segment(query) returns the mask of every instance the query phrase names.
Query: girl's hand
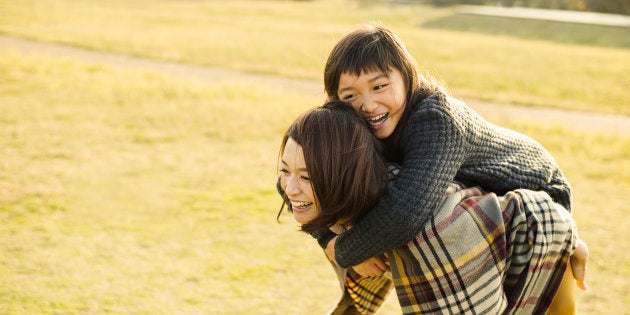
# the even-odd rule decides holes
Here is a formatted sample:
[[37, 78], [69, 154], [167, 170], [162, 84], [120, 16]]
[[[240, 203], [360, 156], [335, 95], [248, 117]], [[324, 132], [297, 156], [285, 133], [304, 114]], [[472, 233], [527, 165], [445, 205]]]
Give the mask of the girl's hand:
[[375, 277], [383, 275], [384, 272], [389, 271], [389, 262], [387, 258], [383, 255], [379, 256], [373, 257], [366, 260], [359, 264], [352, 267], [360, 276], [365, 277]]
[[585, 242], [578, 238], [578, 244], [576, 249], [570, 258], [571, 267], [573, 272], [574, 278], [579, 289], [583, 291], [588, 291], [588, 287], [585, 280], [586, 264], [588, 259], [589, 253], [588, 248]]

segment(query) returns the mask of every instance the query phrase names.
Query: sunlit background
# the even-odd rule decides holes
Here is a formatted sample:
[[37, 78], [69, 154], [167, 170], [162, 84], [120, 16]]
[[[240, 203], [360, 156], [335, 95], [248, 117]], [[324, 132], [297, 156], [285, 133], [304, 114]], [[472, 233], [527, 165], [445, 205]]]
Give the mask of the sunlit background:
[[[340, 37], [364, 23], [379, 22], [392, 28], [406, 43], [424, 71], [441, 80], [453, 94], [479, 110], [490, 121], [525, 133], [544, 144], [557, 160], [574, 187], [574, 216], [591, 253], [587, 277], [591, 292], [577, 294], [581, 314], [630, 314], [630, 240], [630, 193], [630, 4], [627, 0], [501, 1], [355, 1], [345, 0], [315, 1], [0, 0], [0, 314], [324, 314], [341, 297], [336, 277], [312, 237], [299, 232], [290, 214], [275, 220], [281, 202], [275, 189], [277, 152], [283, 131], [298, 114], [323, 102], [322, 71], [329, 51]], [[380, 313], [400, 314], [394, 294]]]

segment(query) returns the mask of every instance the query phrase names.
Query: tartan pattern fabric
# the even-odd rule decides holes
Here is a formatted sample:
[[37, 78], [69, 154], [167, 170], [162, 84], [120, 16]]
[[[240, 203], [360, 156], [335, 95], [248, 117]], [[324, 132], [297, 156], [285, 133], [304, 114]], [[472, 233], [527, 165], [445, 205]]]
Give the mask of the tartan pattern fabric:
[[[333, 267], [337, 268], [338, 274], [340, 280], [345, 279], [345, 283], [341, 283], [343, 289], [342, 298], [333, 310], [328, 313], [330, 315], [344, 315], [357, 314], [366, 315], [375, 314], [392, 290], [393, 288], [393, 281], [390, 273], [379, 277], [361, 277], [352, 269], [345, 269], [333, 264]], [[345, 276], [338, 273], [340, 272], [345, 273]]]
[[[450, 185], [444, 203], [414, 240], [388, 253], [393, 281], [403, 314], [435, 313], [440, 314], [544, 314], [555, 295], [576, 242], [576, 229], [569, 213], [561, 206], [552, 202], [547, 193], [524, 190], [517, 190], [500, 197], [492, 193], [486, 193], [478, 188], [463, 188], [457, 185]], [[369, 298], [369, 294], [355, 296], [354, 302], [360, 305], [366, 304], [361, 298]]]
[[[336, 306], [326, 314], [329, 315], [368, 315], [375, 314], [390, 293], [394, 287], [391, 272], [386, 272], [383, 276], [377, 277], [362, 277], [355, 272], [352, 268], [343, 268], [331, 261], [331, 264], [336, 273], [342, 289], [342, 297]], [[340, 225], [336, 225], [330, 228], [334, 233], [339, 234], [344, 232], [346, 228]]]
[[[506, 313], [513, 314], [543, 314], [549, 307], [561, 282], [571, 255], [576, 248], [578, 239], [577, 228], [570, 214], [561, 206], [551, 201], [545, 192], [536, 192], [524, 190], [518, 190], [503, 197], [503, 202], [510, 205], [502, 209], [505, 222], [510, 222], [507, 239], [513, 241], [508, 244], [507, 256], [508, 268], [504, 282], [504, 289], [508, 297], [509, 307]], [[518, 211], [522, 207], [523, 211]]]

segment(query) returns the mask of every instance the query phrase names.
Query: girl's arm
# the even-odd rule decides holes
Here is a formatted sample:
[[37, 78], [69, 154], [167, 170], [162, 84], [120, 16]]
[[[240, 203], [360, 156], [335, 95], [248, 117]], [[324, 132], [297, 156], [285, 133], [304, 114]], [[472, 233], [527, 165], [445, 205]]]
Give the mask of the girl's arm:
[[570, 185], [568, 181], [560, 169], [558, 168], [553, 172], [552, 177], [548, 184], [542, 187], [541, 189], [547, 192], [552, 198], [556, 202], [560, 204], [564, 207], [571, 213], [572, 199], [572, 190]]
[[404, 130], [402, 147], [404, 156], [402, 168], [388, 191], [374, 208], [349, 231], [342, 234], [335, 240], [334, 252], [337, 263], [345, 267], [355, 265], [366, 259], [383, 253], [412, 240], [431, 216], [441, 202], [447, 187], [457, 175], [461, 180], [466, 180], [492, 191], [500, 193], [519, 188], [534, 190], [543, 190], [549, 193], [554, 200], [569, 209], [571, 205], [571, 188], [551, 155], [536, 141], [524, 135], [490, 124], [462, 102], [449, 99], [441, 93], [437, 93], [424, 100], [413, 109]]
[[404, 158], [402, 168], [386, 194], [379, 200], [378, 204], [359, 221], [354, 224], [352, 229], [340, 235], [334, 242], [335, 261], [342, 267], [350, 267], [408, 242], [414, 238], [441, 202], [447, 187], [452, 181], [466, 158], [466, 144], [462, 135], [462, 126], [457, 124], [445, 106], [429, 106], [411, 114], [405, 131]]

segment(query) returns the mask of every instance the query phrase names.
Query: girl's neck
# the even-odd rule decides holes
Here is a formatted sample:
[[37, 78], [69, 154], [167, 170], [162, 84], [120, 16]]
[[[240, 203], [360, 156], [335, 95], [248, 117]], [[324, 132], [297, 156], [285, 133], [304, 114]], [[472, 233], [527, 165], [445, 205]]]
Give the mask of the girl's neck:
[[388, 137], [384, 139], [381, 139], [381, 141], [384, 145], [384, 156], [388, 162], [396, 163], [402, 165], [403, 159], [403, 152], [396, 131]]

